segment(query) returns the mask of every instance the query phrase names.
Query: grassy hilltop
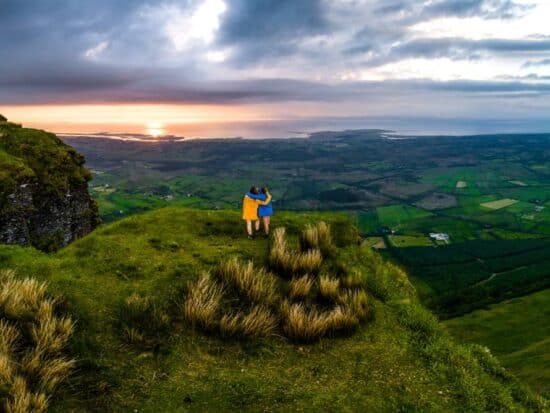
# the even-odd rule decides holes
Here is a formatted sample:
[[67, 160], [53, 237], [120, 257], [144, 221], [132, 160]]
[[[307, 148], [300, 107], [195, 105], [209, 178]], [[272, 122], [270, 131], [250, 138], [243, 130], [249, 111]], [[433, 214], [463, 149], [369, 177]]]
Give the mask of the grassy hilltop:
[[[330, 332], [308, 342], [290, 334], [287, 324], [268, 337], [241, 339], [221, 335], [220, 313], [213, 318], [213, 328], [205, 329], [197, 322], [194, 329], [185, 314], [185, 303], [203, 271], [220, 272], [219, 263], [233, 257], [253, 261], [255, 268], [268, 267], [270, 239], [247, 240], [243, 236], [242, 222], [237, 211], [203, 211], [173, 207], [130, 217], [102, 227], [54, 254], [47, 255], [31, 248], [0, 246], [0, 269], [13, 269], [19, 278], [30, 276], [49, 283], [50, 293], [63, 296], [61, 307], [76, 323], [74, 335], [68, 349], [68, 356], [77, 359], [77, 368], [52, 399], [51, 411], [228, 411], [316, 411], [320, 409], [338, 411], [528, 411], [543, 410], [543, 401], [515, 379], [482, 347], [460, 345], [451, 340], [431, 314], [421, 306], [407, 277], [400, 269], [385, 262], [367, 247], [358, 245], [357, 230], [344, 216], [331, 213], [280, 213], [274, 223], [287, 229], [289, 248], [298, 249], [298, 238], [305, 225], [323, 220], [331, 225], [333, 244], [323, 255], [323, 265], [316, 270], [338, 280], [339, 285], [366, 291], [367, 317], [348, 325], [347, 329]], [[322, 307], [322, 287], [315, 284], [304, 303]], [[273, 287], [283, 295], [293, 288], [284, 278], [278, 278]], [[235, 295], [224, 306], [242, 306], [249, 298]], [[271, 302], [259, 303], [279, 317], [276, 298]], [[245, 291], [236, 287], [232, 294]]]

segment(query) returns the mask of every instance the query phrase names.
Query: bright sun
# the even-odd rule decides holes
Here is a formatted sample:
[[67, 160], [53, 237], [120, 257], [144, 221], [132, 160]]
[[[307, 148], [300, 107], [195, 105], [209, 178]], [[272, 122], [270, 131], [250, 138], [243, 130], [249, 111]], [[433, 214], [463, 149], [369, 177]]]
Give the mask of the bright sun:
[[165, 134], [164, 127], [161, 123], [156, 122], [152, 122], [147, 124], [147, 131], [146, 133], [151, 136], [156, 138], [160, 136]]

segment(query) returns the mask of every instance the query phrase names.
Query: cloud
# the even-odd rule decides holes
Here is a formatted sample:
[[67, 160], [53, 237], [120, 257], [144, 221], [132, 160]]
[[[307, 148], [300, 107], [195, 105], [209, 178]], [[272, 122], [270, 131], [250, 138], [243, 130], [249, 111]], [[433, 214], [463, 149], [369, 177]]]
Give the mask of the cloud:
[[233, 62], [246, 65], [267, 58], [277, 58], [292, 54], [304, 38], [329, 32], [330, 24], [322, 1], [316, 0], [268, 0], [260, 1], [234, 0], [229, 3], [228, 9], [222, 23], [219, 34], [219, 41], [221, 45], [236, 47], [238, 51], [233, 58]]
[[517, 17], [521, 15], [532, 8], [533, 4], [521, 4], [515, 1], [509, 0], [437, 0], [428, 3], [419, 14], [420, 19], [439, 17], [446, 17], [450, 16], [461, 17], [471, 17], [473, 16], [492, 19], [508, 19]]
[[107, 41], [103, 41], [101, 42], [95, 46], [90, 48], [84, 52], [84, 56], [87, 58], [91, 59], [95, 59], [99, 57], [104, 50], [109, 46], [109, 42]]
[[[160, 0], [93, 1], [51, 0], [36, 1], [2, 0], [0, 16], [0, 41], [2, 45], [2, 61], [0, 65], [0, 104], [79, 102], [156, 102], [218, 104], [279, 104], [283, 109], [288, 102], [305, 102], [355, 108], [392, 111], [391, 101], [428, 108], [430, 99], [450, 108], [457, 94], [470, 101], [486, 99], [490, 96], [517, 101], [520, 95], [547, 99], [549, 79], [544, 70], [549, 66], [550, 30], [546, 22], [531, 24], [548, 9], [543, 0], [436, 0], [430, 1], [402, 0]], [[388, 71], [381, 81], [340, 81], [354, 78], [346, 73], [366, 71], [409, 60], [424, 59], [427, 65], [436, 65], [445, 59], [450, 74], [458, 70], [453, 64], [468, 62], [484, 65], [487, 75], [462, 80], [441, 83], [426, 69], [423, 81], [414, 76], [403, 80], [403, 73]], [[481, 19], [481, 25], [472, 28], [471, 38], [437, 36], [411, 29], [418, 23], [428, 23], [441, 18]], [[508, 38], [495, 38], [482, 26], [486, 23], [507, 25], [515, 21], [532, 31], [531, 35], [512, 35]], [[376, 109], [371, 102], [381, 103]]]
[[532, 61], [528, 61], [526, 62], [522, 65], [522, 68], [528, 68], [537, 67], [550, 66], [550, 58], [545, 59]]

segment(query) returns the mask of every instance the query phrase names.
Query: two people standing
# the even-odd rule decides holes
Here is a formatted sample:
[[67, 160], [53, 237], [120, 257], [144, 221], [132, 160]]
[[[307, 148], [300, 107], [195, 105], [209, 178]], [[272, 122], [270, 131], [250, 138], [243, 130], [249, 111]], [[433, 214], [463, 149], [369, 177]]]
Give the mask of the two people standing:
[[262, 222], [265, 236], [268, 236], [270, 231], [270, 219], [273, 213], [272, 202], [272, 197], [267, 188], [259, 188], [254, 186], [244, 195], [243, 202], [243, 218], [246, 222], [246, 226], [248, 237], [249, 239], [253, 239], [256, 233], [260, 233], [260, 220]]

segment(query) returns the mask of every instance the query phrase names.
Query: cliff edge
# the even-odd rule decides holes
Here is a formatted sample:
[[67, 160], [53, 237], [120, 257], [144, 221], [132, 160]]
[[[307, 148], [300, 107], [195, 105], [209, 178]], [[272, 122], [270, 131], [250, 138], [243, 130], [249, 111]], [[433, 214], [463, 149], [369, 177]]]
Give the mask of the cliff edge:
[[0, 114], [0, 243], [26, 245], [30, 245], [46, 251], [53, 251], [92, 231], [100, 222], [96, 202], [89, 196], [88, 183], [92, 175], [84, 166], [85, 159], [72, 148], [64, 143], [53, 134], [40, 130], [24, 128], [17, 124], [9, 122]]

